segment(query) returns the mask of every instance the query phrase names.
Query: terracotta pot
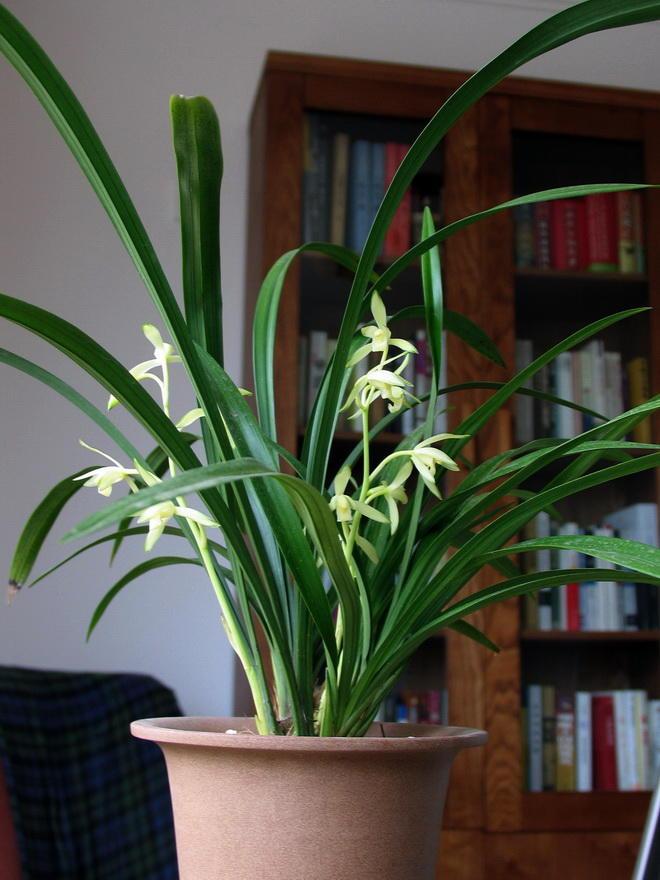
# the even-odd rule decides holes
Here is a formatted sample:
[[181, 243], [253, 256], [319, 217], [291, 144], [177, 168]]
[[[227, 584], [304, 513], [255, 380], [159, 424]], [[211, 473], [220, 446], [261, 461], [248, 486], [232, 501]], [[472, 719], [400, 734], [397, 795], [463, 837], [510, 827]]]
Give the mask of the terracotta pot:
[[399, 724], [376, 724], [365, 738], [268, 737], [242, 731], [254, 731], [251, 719], [189, 717], [140, 720], [130, 725], [134, 736], [158, 742], [165, 755], [171, 788], [181, 880], [401, 880], [432, 880], [435, 876], [440, 825], [451, 765], [456, 754], [463, 749], [484, 744], [486, 733], [465, 728]]

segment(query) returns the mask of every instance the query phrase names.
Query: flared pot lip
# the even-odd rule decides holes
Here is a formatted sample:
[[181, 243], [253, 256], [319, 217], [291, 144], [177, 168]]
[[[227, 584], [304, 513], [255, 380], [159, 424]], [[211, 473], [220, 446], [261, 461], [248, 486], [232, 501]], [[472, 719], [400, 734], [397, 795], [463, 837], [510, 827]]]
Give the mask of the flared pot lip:
[[470, 728], [425, 724], [375, 722], [365, 737], [331, 737], [263, 736], [256, 733], [253, 719], [237, 717], [185, 716], [143, 719], [132, 722], [130, 731], [135, 737], [164, 744], [278, 752], [348, 752], [352, 753], [385, 752], [419, 752], [452, 751], [484, 745], [488, 737], [485, 731]]

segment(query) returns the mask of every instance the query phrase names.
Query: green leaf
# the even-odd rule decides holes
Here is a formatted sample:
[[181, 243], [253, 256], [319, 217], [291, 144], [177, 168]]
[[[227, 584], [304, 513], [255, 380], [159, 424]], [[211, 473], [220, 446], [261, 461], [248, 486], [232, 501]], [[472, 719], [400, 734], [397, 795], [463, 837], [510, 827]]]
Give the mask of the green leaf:
[[74, 481], [89, 469], [84, 469], [62, 480], [53, 487], [37, 506], [27, 520], [15, 548], [9, 571], [9, 585], [19, 589], [27, 580], [45, 540], [57, 518], [65, 505], [82, 486], [82, 481]]
[[223, 359], [219, 218], [220, 194], [223, 165], [218, 118], [208, 98], [173, 96], [169, 102], [179, 184], [181, 220], [184, 306], [187, 323], [193, 339], [222, 365]]
[[[472, 320], [458, 312], [445, 308], [443, 316], [444, 326], [447, 332], [452, 333], [480, 354], [497, 365], [504, 367], [505, 363], [497, 347], [491, 338]], [[390, 324], [402, 320], [424, 319], [425, 313], [424, 306], [408, 306], [396, 312], [390, 319]]]
[[472, 625], [460, 619], [449, 624], [449, 628], [465, 636], [487, 648], [494, 653], [499, 653], [501, 649], [482, 632]]
[[111, 589], [106, 593], [95, 609], [87, 633], [88, 641], [109, 605], [124, 587], [142, 575], [156, 569], [167, 566], [183, 564], [202, 565], [198, 559], [173, 556], [163, 556], [148, 559], [137, 565], [115, 583]]
[[660, 549], [632, 540], [603, 536], [582, 535], [552, 536], [553, 537], [533, 539], [504, 547], [484, 554], [475, 559], [475, 564], [482, 566], [509, 555], [530, 552], [547, 548], [558, 549], [575, 550], [588, 556], [611, 563], [660, 579]]
[[[123, 539], [135, 536], [146, 536], [149, 530], [148, 526], [138, 526], [119, 530], [108, 535], [103, 536], [78, 549], [28, 583], [29, 588], [33, 587], [80, 555], [97, 546], [110, 542], [115, 542], [119, 537]], [[163, 534], [179, 537], [189, 540], [187, 535], [180, 529], [166, 525]], [[216, 553], [224, 557], [227, 555], [227, 549], [217, 542], [207, 539], [208, 546]], [[223, 577], [230, 581], [233, 581], [233, 572], [225, 566], [220, 566]]]

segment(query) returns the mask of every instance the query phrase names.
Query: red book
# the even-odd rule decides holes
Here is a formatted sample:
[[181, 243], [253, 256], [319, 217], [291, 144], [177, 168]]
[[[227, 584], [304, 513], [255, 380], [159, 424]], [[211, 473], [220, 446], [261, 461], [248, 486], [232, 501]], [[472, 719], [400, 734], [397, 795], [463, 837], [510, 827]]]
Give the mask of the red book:
[[568, 583], [566, 586], [566, 593], [567, 631], [580, 631], [579, 587], [579, 583]]
[[617, 785], [616, 753], [613, 697], [609, 695], [594, 694], [592, 698], [592, 717], [594, 790], [617, 790]]
[[552, 267], [551, 252], [551, 207], [549, 202], [539, 202], [534, 207], [534, 239], [536, 258], [536, 267], [542, 269], [548, 269]]
[[618, 271], [618, 228], [615, 193], [600, 193], [585, 197], [587, 221], [587, 269], [594, 271]]
[[[383, 259], [393, 259], [399, 256], [411, 247], [411, 224], [412, 220], [411, 193], [409, 189], [404, 195], [398, 208], [386, 233], [383, 249]], [[385, 145], [385, 187], [388, 187], [400, 163], [408, 151], [408, 145], [388, 141]]]
[[556, 200], [551, 203], [551, 232], [550, 239], [552, 268], [560, 270], [576, 270], [580, 268], [579, 254], [577, 201], [572, 199]]
[[578, 249], [578, 269], [582, 270], [587, 268], [588, 254], [588, 238], [587, 221], [586, 204], [584, 198], [576, 200], [576, 218]]

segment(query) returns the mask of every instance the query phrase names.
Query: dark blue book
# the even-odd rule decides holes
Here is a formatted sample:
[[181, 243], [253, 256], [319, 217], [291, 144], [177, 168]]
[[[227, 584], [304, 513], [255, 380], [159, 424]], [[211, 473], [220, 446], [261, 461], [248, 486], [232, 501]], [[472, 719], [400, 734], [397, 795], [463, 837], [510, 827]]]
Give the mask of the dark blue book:
[[351, 146], [349, 178], [348, 243], [353, 250], [361, 251], [366, 240], [371, 224], [372, 219], [370, 215], [371, 205], [371, 144], [365, 140], [355, 140]]

